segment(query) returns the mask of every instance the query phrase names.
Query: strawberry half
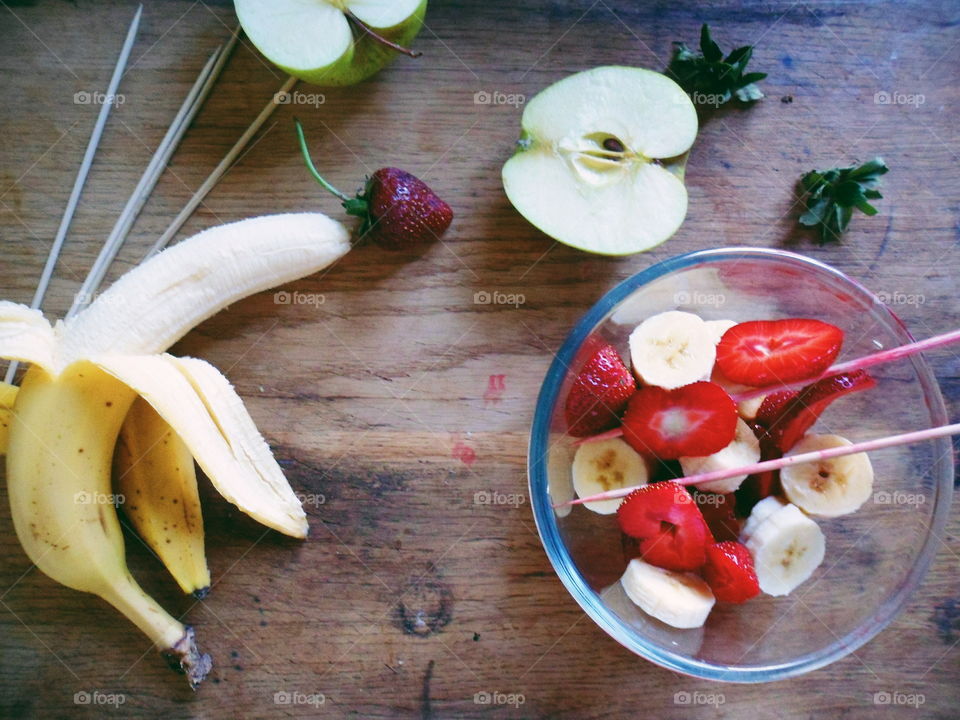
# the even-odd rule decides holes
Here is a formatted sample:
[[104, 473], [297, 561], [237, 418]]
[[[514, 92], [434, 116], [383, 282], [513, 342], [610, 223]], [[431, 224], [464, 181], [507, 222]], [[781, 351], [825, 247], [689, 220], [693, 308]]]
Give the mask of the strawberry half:
[[759, 594], [760, 590], [752, 556], [747, 548], [742, 543], [730, 541], [709, 545], [706, 549], [706, 561], [703, 567], [703, 576], [719, 602], [741, 603]]
[[794, 382], [817, 375], [829, 367], [839, 353], [844, 337], [842, 330], [833, 325], [814, 319], [792, 318], [794, 319], [752, 321], [740, 323], [727, 330], [717, 347], [717, 366], [723, 374], [732, 381], [750, 386], [759, 387], [773, 384]]
[[636, 382], [632, 374], [623, 363], [616, 349], [608, 344], [603, 344], [587, 359], [573, 383], [565, 403], [565, 414], [569, 434], [578, 437], [591, 436], [615, 427], [630, 398], [636, 392]]
[[675, 459], [686, 456], [705, 456], [718, 452], [734, 439], [738, 415], [735, 403], [722, 387], [712, 382], [701, 381], [670, 390], [651, 385], [639, 389], [630, 400], [623, 418], [624, 438], [636, 451], [664, 460]]
[[789, 391], [779, 392], [765, 398], [758, 413], [757, 420], [765, 425], [767, 438], [781, 453], [786, 453], [799, 441], [814, 424], [826, 408], [837, 399], [845, 395], [874, 387], [876, 383], [875, 379], [864, 370], [858, 370], [851, 373], [844, 373], [827, 377], [809, 385], [794, 394]]
[[666, 569], [682, 571], [698, 569], [704, 562], [706, 546], [713, 541], [703, 516], [686, 489], [678, 483], [667, 481], [647, 485], [634, 491], [626, 497], [617, 512], [618, 523], [624, 533], [639, 540], [639, 552], [646, 562]]

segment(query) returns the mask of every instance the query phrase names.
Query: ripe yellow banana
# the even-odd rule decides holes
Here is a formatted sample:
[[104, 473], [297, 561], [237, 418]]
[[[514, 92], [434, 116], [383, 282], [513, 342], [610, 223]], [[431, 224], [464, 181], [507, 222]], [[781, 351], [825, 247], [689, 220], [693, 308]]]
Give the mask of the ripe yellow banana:
[[6, 452], [9, 428], [12, 421], [12, 410], [18, 390], [17, 386], [4, 382], [0, 382], [0, 456], [3, 456]]
[[192, 593], [199, 598], [206, 596], [211, 580], [204, 549], [204, 529], [193, 457], [185, 443], [143, 397], [136, 399], [128, 412], [121, 428], [115, 456], [116, 484], [118, 492], [124, 499], [122, 509], [139, 535], [162, 561], [185, 593]]
[[29, 368], [16, 399], [6, 458], [10, 506], [17, 535], [30, 560], [49, 577], [73, 589], [94, 593], [110, 603], [136, 624], [186, 675], [194, 687], [210, 669], [211, 659], [197, 650], [192, 631], [163, 610], [140, 587], [127, 570], [122, 533], [114, 506], [110, 475], [113, 446], [120, 426], [136, 393], [89, 362], [79, 361], [55, 377], [38, 368]]
[[32, 364], [13, 402], [6, 456], [8, 489], [14, 528], [30, 559], [48, 576], [72, 588], [94, 593], [111, 603], [142, 630], [195, 687], [210, 669], [211, 659], [198, 651], [192, 630], [169, 615], [139, 587], [127, 569], [122, 536], [112, 494], [110, 470], [120, 427], [139, 394], [184, 444], [224, 498], [269, 527], [295, 537], [306, 537], [308, 526], [303, 509], [229, 382], [213, 367], [196, 359], [177, 359], [161, 353], [199, 322], [244, 296], [317, 271], [349, 251], [349, 234], [342, 225], [318, 213], [265, 216], [208, 230], [161, 253], [123, 276], [84, 311], [52, 328], [39, 312], [10, 302], [0, 302], [0, 357]]

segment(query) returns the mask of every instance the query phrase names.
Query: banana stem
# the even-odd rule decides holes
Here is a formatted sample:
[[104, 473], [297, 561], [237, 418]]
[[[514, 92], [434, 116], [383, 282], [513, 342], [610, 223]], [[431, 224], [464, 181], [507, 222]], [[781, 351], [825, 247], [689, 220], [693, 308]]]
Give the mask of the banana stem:
[[[685, 486], [721, 480], [741, 475], [748, 475], [781, 469], [789, 466], [820, 461], [862, 452], [866, 452], [960, 434], [960, 423], [956, 423], [937, 427], [853, 444], [774, 459], [736, 468], [731, 468], [679, 478], [675, 481]], [[553, 505], [555, 508], [623, 497], [642, 486], [638, 485], [609, 491]]]
[[195, 689], [206, 676], [212, 667], [210, 655], [201, 653], [197, 646], [194, 631], [171, 616], [148, 595], [142, 589], [128, 573], [126, 581], [108, 587], [100, 595], [129, 619], [153, 641], [172, 668], [186, 675], [191, 688]]
[[739, 402], [755, 398], [779, 390], [803, 386], [832, 375], [850, 372], [901, 359], [924, 351], [930, 350], [960, 341], [960, 328], [953, 331], [923, 340], [896, 347], [866, 356], [841, 363], [832, 366], [818, 375], [803, 380], [799, 382], [753, 389], [732, 395], [734, 401]]
[[421, 56], [422, 52], [413, 51], [385, 38], [361, 20], [349, 9], [344, 9], [345, 15], [349, 21], [371, 37], [375, 41], [395, 51], [413, 58], [417, 58]]

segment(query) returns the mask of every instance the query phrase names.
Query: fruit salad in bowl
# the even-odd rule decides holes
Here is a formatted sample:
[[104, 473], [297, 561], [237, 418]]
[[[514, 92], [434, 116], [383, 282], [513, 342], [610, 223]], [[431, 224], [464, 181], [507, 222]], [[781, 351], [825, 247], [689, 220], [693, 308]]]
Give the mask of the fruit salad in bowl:
[[632, 651], [668, 668], [709, 679], [756, 683], [792, 676], [826, 665], [859, 647], [890, 622], [919, 583], [933, 555], [950, 502], [953, 472], [949, 440], [941, 439], [862, 452], [855, 443], [945, 424], [946, 414], [936, 382], [919, 354], [864, 368], [848, 361], [913, 341], [896, 316], [869, 291], [835, 269], [799, 255], [772, 250], [730, 248], [697, 252], [667, 260], [630, 278], [604, 296], [574, 328], [547, 374], [537, 405], [530, 443], [530, 494], [539, 532], [554, 568], [575, 599], [605, 631]]

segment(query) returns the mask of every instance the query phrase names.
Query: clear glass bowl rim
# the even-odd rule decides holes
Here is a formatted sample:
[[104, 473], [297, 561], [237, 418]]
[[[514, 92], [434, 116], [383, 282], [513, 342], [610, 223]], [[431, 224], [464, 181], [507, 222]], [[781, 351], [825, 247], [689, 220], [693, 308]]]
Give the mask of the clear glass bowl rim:
[[[953, 455], [949, 439], [938, 440], [941, 471], [934, 484], [934, 506], [931, 524], [915, 562], [897, 588], [864, 623], [826, 647], [784, 663], [765, 666], [735, 666], [717, 665], [692, 659], [650, 642], [630, 630], [602, 603], [577, 570], [561, 538], [548, 493], [546, 453], [548, 449], [552, 409], [574, 354], [591, 330], [618, 304], [638, 288], [664, 275], [699, 264], [740, 259], [778, 261], [825, 275], [851, 294], [885, 309], [886, 329], [905, 343], [915, 340], [902, 321], [868, 289], [836, 268], [803, 255], [776, 249], [745, 247], [730, 247], [696, 251], [672, 257], [651, 266], [626, 279], [605, 294], [574, 326], [548, 369], [537, 400], [528, 449], [528, 487], [536, 525], [546, 553], [560, 580], [584, 611], [610, 636], [629, 650], [661, 666], [690, 676], [726, 682], [757, 683], [786, 679], [823, 667], [842, 658], [865, 644], [893, 620], [922, 581], [931, 563], [949, 513], [953, 487]], [[935, 376], [922, 356], [913, 356], [912, 361], [934, 426], [948, 423], [945, 405]]]

